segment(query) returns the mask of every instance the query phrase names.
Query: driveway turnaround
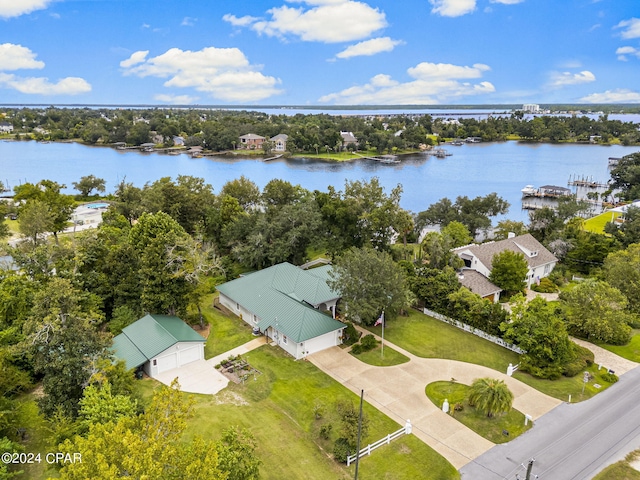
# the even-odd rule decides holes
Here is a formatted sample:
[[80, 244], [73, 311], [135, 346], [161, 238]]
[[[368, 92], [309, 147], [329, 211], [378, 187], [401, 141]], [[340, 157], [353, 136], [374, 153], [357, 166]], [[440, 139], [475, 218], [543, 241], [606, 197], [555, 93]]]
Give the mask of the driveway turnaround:
[[242, 355], [267, 343], [265, 337], [261, 336], [229, 351], [207, 360], [200, 360], [188, 364], [182, 367], [166, 371], [157, 376], [155, 379], [169, 386], [176, 377], [180, 383], [180, 387], [183, 392], [205, 394], [215, 394], [226, 387], [229, 381], [226, 377], [216, 370], [214, 366], [233, 355], [233, 356]]
[[494, 444], [480, 436], [435, 406], [424, 393], [426, 385], [435, 381], [449, 381], [453, 378], [458, 382], [470, 385], [476, 378], [489, 377], [504, 380], [514, 395], [514, 408], [532, 417], [534, 421], [560, 404], [559, 400], [550, 397], [507, 375], [482, 366], [449, 360], [420, 358], [385, 340], [385, 346], [389, 346], [410, 358], [409, 362], [400, 365], [385, 367], [371, 366], [360, 361], [341, 348], [333, 347], [306, 357], [319, 368], [357, 394], [364, 390], [365, 398], [369, 403], [401, 425], [410, 419], [415, 435], [447, 459], [455, 468], [459, 469], [492, 448]]

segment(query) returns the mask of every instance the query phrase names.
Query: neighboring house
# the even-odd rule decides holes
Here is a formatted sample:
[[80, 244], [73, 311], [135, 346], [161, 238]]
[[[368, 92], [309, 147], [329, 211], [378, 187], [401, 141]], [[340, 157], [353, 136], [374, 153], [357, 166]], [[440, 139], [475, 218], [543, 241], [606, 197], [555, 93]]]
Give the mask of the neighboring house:
[[501, 289], [490, 281], [486, 276], [472, 269], [464, 269], [459, 273], [458, 278], [460, 284], [481, 297], [495, 303], [499, 301]]
[[149, 314], [121, 330], [123, 332], [113, 339], [113, 348], [116, 358], [124, 360], [128, 369], [141, 367], [150, 377], [155, 378], [162, 372], [177, 368], [204, 358], [204, 347], [205, 339], [179, 318], [174, 316]]
[[14, 128], [12, 124], [8, 122], [0, 122], [0, 133], [9, 133], [13, 132]]
[[184, 137], [180, 136], [173, 136], [173, 141], [175, 146], [184, 146], [185, 142]]
[[474, 270], [488, 278], [490, 276], [493, 257], [498, 253], [507, 250], [523, 254], [529, 268], [526, 279], [527, 288], [542, 278], [548, 276], [556, 265], [558, 259], [530, 234], [518, 236], [512, 236], [504, 240], [479, 244], [474, 244], [457, 248], [453, 250], [464, 262], [466, 268]]
[[340, 133], [342, 140], [342, 148], [345, 149], [347, 148], [349, 144], [353, 144], [358, 145], [358, 139], [354, 136], [352, 132], [341, 131]]
[[[289, 263], [282, 263], [263, 270], [258, 271], [218, 286], [220, 303], [237, 315], [247, 323], [264, 334], [296, 359], [301, 359], [308, 355], [342, 343], [342, 335], [345, 325], [335, 319], [335, 307], [340, 296], [327, 285], [328, 276], [331, 269], [329, 265], [309, 270], [304, 270]], [[331, 315], [321, 312], [321, 310], [330, 311]]]
[[255, 134], [249, 133], [239, 137], [239, 149], [248, 149], [253, 150], [262, 148], [262, 145], [266, 138]]
[[288, 136], [287, 134], [278, 134], [270, 139], [270, 140], [273, 144], [273, 151], [278, 152], [285, 152], [287, 144]]

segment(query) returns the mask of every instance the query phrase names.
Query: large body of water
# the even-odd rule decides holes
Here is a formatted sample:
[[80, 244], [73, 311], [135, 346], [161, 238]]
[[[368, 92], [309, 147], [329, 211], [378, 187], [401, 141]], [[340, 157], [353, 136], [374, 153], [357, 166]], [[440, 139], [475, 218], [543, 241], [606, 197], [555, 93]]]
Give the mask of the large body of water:
[[528, 212], [521, 210], [521, 189], [526, 185], [551, 185], [566, 186], [571, 175], [590, 177], [595, 181], [606, 182], [609, 178], [607, 157], [618, 157], [640, 151], [638, 147], [560, 144], [530, 144], [511, 142], [468, 144], [459, 147], [447, 146], [447, 150], [454, 155], [439, 159], [426, 154], [404, 155], [400, 164], [382, 164], [369, 159], [340, 163], [303, 159], [281, 159], [264, 163], [260, 158], [192, 158], [184, 154], [175, 156], [153, 153], [125, 152], [106, 147], [91, 147], [73, 143], [49, 143], [0, 141], [0, 180], [11, 187], [26, 182], [34, 183], [46, 178], [68, 185], [67, 193], [74, 193], [71, 183], [90, 173], [107, 181], [107, 192], [112, 192], [123, 178], [141, 187], [162, 177], [184, 175], [202, 177], [218, 192], [226, 182], [244, 175], [262, 188], [271, 179], [283, 179], [311, 190], [317, 189], [325, 191], [330, 184], [342, 190], [346, 180], [367, 180], [377, 176], [388, 193], [399, 183], [403, 186], [402, 207], [415, 212], [424, 210], [445, 196], [453, 200], [460, 195], [475, 197], [495, 192], [512, 205], [506, 218], [527, 222]]

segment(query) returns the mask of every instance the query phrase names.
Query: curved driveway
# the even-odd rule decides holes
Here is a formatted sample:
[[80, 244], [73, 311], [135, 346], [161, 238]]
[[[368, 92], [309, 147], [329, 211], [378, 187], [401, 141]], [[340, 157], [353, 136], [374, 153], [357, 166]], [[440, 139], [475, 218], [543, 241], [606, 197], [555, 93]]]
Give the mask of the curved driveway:
[[370, 404], [403, 426], [408, 418], [413, 426], [413, 433], [447, 459], [455, 468], [459, 469], [493, 447], [493, 443], [483, 438], [443, 412], [428, 399], [425, 393], [425, 385], [435, 381], [448, 381], [454, 378], [459, 383], [470, 384], [477, 378], [490, 377], [504, 380], [514, 395], [513, 407], [537, 420], [562, 402], [544, 394], [515, 379], [487, 367], [450, 360], [420, 358], [385, 340], [385, 344], [409, 357], [410, 361], [400, 365], [385, 367], [371, 366], [356, 359], [344, 349], [334, 347], [307, 357], [313, 364], [358, 395], [364, 390], [365, 398]]

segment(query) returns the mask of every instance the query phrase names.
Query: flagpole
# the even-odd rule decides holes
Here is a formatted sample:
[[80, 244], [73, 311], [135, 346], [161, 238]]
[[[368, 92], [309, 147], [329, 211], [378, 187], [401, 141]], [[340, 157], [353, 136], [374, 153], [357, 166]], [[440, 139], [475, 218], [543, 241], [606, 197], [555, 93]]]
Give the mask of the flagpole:
[[382, 335], [381, 352], [381, 356], [383, 359], [384, 353], [384, 327], [385, 323], [384, 310], [382, 312]]

